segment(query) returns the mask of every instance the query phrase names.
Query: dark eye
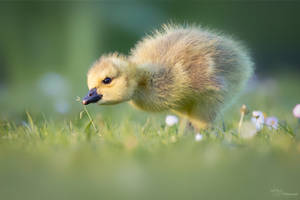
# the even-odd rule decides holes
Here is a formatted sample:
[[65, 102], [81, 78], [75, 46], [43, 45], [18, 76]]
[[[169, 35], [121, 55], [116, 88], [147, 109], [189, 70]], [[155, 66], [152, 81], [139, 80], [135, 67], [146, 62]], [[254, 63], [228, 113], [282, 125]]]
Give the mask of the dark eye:
[[107, 77], [102, 81], [104, 84], [108, 84], [113, 80], [111, 78]]

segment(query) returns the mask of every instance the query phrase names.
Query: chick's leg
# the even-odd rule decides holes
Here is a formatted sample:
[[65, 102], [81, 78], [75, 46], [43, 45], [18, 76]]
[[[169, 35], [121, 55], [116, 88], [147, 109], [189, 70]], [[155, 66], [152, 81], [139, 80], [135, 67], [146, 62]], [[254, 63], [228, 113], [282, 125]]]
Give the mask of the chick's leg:
[[214, 103], [213, 104], [205, 103], [206, 104], [201, 104], [194, 106], [194, 109], [192, 109], [188, 116], [189, 119], [194, 127], [196, 132], [200, 132], [204, 130], [206, 130], [211, 127], [217, 116], [217, 113], [219, 109], [218, 104]]
[[210, 123], [206, 121], [197, 119], [192, 119], [194, 118], [190, 119], [191, 122], [193, 126], [196, 133], [200, 132], [209, 128]]
[[191, 123], [189, 119], [188, 115], [184, 114], [181, 112], [179, 112], [175, 110], [173, 110], [174, 113], [179, 116], [181, 120], [180, 120], [178, 129], [178, 133], [179, 135], [183, 135], [184, 133], [193, 129], [195, 127], [191, 126]]
[[211, 123], [210, 119], [207, 116], [203, 117], [203, 113], [197, 112], [193, 112], [187, 113], [175, 111], [174, 112], [181, 117], [180, 123], [179, 126], [179, 135], [182, 135], [185, 131], [193, 129], [193, 132], [197, 133], [202, 131], [208, 129]]
[[183, 135], [186, 129], [188, 122], [187, 118], [185, 117], [181, 117], [181, 119], [179, 125], [178, 133], [179, 135]]

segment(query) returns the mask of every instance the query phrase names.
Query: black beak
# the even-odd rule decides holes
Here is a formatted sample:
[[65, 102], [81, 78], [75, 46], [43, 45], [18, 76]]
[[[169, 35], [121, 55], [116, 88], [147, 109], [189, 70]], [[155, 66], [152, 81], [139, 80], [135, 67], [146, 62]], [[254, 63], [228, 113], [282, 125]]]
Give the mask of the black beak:
[[99, 101], [102, 97], [103, 95], [100, 94], [100, 96], [97, 92], [96, 88], [91, 89], [88, 93], [87, 96], [84, 97], [82, 103], [82, 104], [87, 105], [91, 103], [95, 103]]

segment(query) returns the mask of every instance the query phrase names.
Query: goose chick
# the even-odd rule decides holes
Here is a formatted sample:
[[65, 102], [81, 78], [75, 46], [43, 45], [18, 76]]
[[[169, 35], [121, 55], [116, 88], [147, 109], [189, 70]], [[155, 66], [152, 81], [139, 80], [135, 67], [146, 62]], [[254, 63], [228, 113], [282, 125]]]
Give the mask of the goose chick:
[[165, 25], [161, 30], [157, 31], [152, 35], [144, 38], [133, 48], [129, 56], [124, 56], [116, 53], [105, 55], [95, 62], [89, 71], [87, 77], [88, 86], [90, 90], [88, 94], [83, 100], [83, 104], [95, 103], [102, 104], [114, 104], [126, 101], [143, 110], [154, 112], [170, 110], [183, 117], [187, 117], [197, 129], [203, 129], [208, 127], [216, 118], [238, 95], [253, 72], [253, 65], [246, 50], [238, 43], [229, 38], [217, 33], [212, 32], [196, 26], [186, 27], [170, 25]]

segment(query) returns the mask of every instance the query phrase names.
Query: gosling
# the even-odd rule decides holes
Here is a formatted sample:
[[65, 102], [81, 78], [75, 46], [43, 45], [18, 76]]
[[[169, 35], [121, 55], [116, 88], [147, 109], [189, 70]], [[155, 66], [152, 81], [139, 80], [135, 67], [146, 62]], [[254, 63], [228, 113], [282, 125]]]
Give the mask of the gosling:
[[89, 91], [88, 95], [83, 99], [83, 104], [96, 103], [103, 105], [115, 104], [128, 101], [136, 107], [146, 111], [155, 112], [170, 110], [182, 117], [188, 119], [196, 129], [205, 129], [209, 127], [228, 105], [234, 101], [252, 74], [253, 72], [253, 65], [247, 51], [242, 45], [228, 37], [221, 34], [210, 31], [197, 26], [188, 26], [164, 25], [161, 29], [156, 31], [151, 35], [144, 38], [132, 49], [130, 55], [126, 56], [115, 53], [101, 56], [92, 66], [87, 75], [87, 80]]

